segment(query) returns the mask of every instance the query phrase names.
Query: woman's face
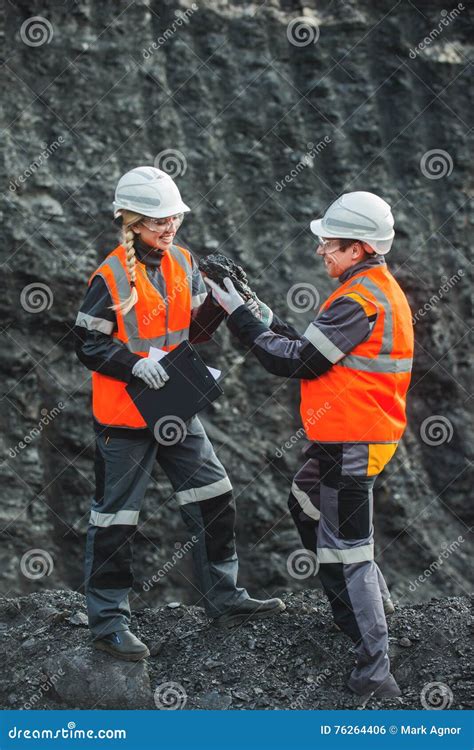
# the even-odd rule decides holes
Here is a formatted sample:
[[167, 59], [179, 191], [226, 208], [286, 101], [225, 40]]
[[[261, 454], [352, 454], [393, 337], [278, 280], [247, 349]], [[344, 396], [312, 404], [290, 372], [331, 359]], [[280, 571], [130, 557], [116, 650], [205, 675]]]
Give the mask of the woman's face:
[[156, 219], [146, 217], [132, 228], [134, 231], [139, 234], [143, 242], [151, 247], [164, 251], [168, 250], [173, 243], [177, 231], [183, 220], [183, 213], [169, 217]]

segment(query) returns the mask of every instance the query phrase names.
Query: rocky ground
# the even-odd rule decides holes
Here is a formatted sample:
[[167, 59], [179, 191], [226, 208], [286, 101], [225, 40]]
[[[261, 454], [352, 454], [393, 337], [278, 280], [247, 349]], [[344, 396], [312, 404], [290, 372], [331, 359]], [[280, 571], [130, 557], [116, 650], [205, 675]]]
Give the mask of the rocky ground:
[[[209, 626], [201, 608], [171, 602], [159, 609], [143, 609], [134, 615], [132, 628], [150, 648], [151, 657], [138, 665], [123, 662], [91, 649], [83, 596], [69, 591], [51, 591], [0, 601], [0, 656], [3, 667], [0, 678], [0, 704], [2, 708], [30, 708], [189, 709], [352, 709], [362, 704], [344, 685], [353, 663], [350, 639], [334, 629], [326, 601], [315, 591], [284, 595], [287, 610], [275, 618], [225, 631]], [[404, 693], [401, 699], [377, 701], [370, 699], [366, 709], [432, 709], [439, 708], [466, 709], [472, 707], [473, 683], [469, 665], [472, 660], [472, 645], [468, 643], [473, 621], [469, 598], [452, 598], [399, 608], [390, 619], [390, 649], [393, 671]]]
[[[80, 589], [86, 520], [93, 491], [93, 435], [90, 422], [90, 376], [75, 358], [72, 328], [90, 273], [118, 241], [110, 209], [116, 182], [125, 171], [141, 163], [152, 164], [169, 147], [184, 156], [175, 178], [192, 209], [178, 236], [198, 256], [220, 250], [246, 268], [251, 285], [276, 311], [303, 331], [314, 313], [290, 310], [288, 294], [295, 283], [310, 282], [322, 300], [331, 287], [316, 264], [308, 223], [341, 192], [360, 188], [380, 193], [393, 204], [398, 235], [389, 260], [416, 314], [416, 358], [408, 407], [409, 427], [397, 454], [375, 488], [377, 556], [395, 597], [405, 605], [441, 596], [463, 596], [472, 589], [472, 570], [468, 563], [468, 536], [473, 517], [468, 467], [473, 443], [469, 436], [467, 326], [471, 312], [470, 252], [472, 229], [468, 112], [467, 60], [472, 47], [469, 4], [425, 50], [410, 53], [446, 13], [444, 0], [429, 2], [350, 0], [339, 2], [272, 0], [261, 4], [208, 0], [183, 24], [176, 20], [188, 7], [185, 1], [19, 2], [6, 4], [5, 33], [2, 177], [9, 188], [2, 198], [0, 308], [3, 329], [0, 368], [4, 396], [0, 402], [2, 497], [0, 505], [0, 591], [10, 597], [38, 592], [10, 606], [16, 653], [7, 648], [15, 680], [4, 696], [19, 706], [39, 681], [47, 655], [86, 655], [86, 632], [67, 621], [50, 622], [41, 607], [76, 608], [82, 600], [71, 595], [41, 593], [45, 588]], [[223, 330], [200, 351], [208, 362], [223, 369], [225, 395], [204, 416], [204, 423], [236, 488], [241, 580], [256, 596], [268, 590], [303, 589], [308, 583], [288, 577], [287, 556], [300, 544], [286, 511], [286, 498], [301, 457], [302, 439], [285, 446], [298, 429], [298, 386], [269, 376]], [[233, 635], [252, 657], [236, 656], [226, 684], [220, 666], [204, 666], [207, 659], [218, 661], [210, 642], [227, 643], [224, 637], [204, 630], [180, 643], [175, 632], [163, 653], [149, 661], [152, 680], [176, 678], [188, 687], [191, 707], [216, 688], [235, 705], [287, 705], [319, 673], [321, 653], [310, 638], [320, 617], [328, 625], [326, 608], [318, 600], [315, 617], [298, 609], [305, 599], [296, 597], [298, 613], [282, 617], [282, 666], [264, 625]], [[402, 681], [407, 669], [408, 705], [418, 706], [420, 686], [432, 676], [454, 681], [456, 705], [464, 700], [460, 677], [463, 599], [404, 610], [394, 618], [392, 637], [406, 636], [405, 617], [421, 640], [405, 651], [392, 642]], [[157, 472], [146, 496], [136, 544], [136, 572], [139, 583], [158, 573], [186, 539], [167, 481]], [[179, 619], [180, 634], [202, 621], [194, 609], [151, 611], [168, 600], [196, 602], [189, 558], [174, 562], [157, 585], [137, 591], [137, 626], [150, 639], [158, 623], [167, 629]], [[342, 674], [351, 665], [343, 638], [323, 631], [322, 637], [342, 660], [331, 673], [336, 692], [310, 692], [311, 705], [343, 705]], [[301, 14], [321, 31], [318, 42], [299, 47], [288, 40], [288, 23]], [[23, 24], [36, 15], [46, 17], [53, 30], [43, 45], [26, 44]], [[419, 168], [423, 156], [433, 148], [447, 152], [444, 177], [432, 180]], [[33, 548], [46, 551], [46, 576], [26, 575], [20, 560]], [[196, 645], [202, 677], [186, 675], [186, 660]], [[430, 616], [439, 626], [437, 643], [425, 638]], [[276, 662], [257, 680], [255, 664], [262, 668], [269, 653]], [[275, 673], [287, 695], [265, 686]], [[308, 671], [298, 683], [293, 655]], [[37, 166], [31, 166], [45, 147], [58, 144]], [[181, 653], [180, 672], [171, 667], [173, 652]], [[426, 431], [426, 419], [438, 421], [438, 433]], [[39, 293], [36, 304], [26, 296], [31, 284]], [[169, 28], [166, 44], [150, 47]], [[445, 627], [453, 627], [456, 646], [451, 644]], [[28, 626], [20, 609], [35, 616]], [[439, 288], [458, 274], [444, 293]]]

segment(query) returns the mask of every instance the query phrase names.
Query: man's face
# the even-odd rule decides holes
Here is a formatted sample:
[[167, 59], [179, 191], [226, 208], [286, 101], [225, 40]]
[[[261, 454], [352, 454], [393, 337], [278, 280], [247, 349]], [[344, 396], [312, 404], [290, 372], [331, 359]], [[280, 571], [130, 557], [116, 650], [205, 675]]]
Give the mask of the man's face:
[[164, 251], [168, 250], [173, 243], [177, 231], [183, 220], [183, 214], [179, 214], [174, 216], [159, 219], [145, 218], [136, 225], [135, 231], [139, 233], [142, 240], [148, 245], [157, 249]]
[[360, 251], [360, 243], [356, 242], [350, 245], [344, 250], [340, 249], [341, 242], [338, 238], [330, 239], [320, 238], [320, 242], [317, 247], [317, 254], [323, 258], [328, 275], [332, 278], [337, 278], [346, 270], [360, 261], [363, 254]]

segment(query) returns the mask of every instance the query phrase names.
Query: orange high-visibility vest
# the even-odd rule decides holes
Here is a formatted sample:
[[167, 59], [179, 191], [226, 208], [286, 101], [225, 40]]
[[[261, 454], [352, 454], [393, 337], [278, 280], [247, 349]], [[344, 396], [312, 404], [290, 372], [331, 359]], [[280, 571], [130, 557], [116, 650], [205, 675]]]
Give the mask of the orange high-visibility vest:
[[[151, 345], [169, 351], [188, 339], [191, 316], [192, 290], [192, 262], [190, 253], [184, 248], [173, 246], [162, 255], [161, 268], [166, 286], [163, 297], [148, 278], [145, 265], [136, 260], [136, 286], [138, 301], [126, 315], [116, 310], [117, 330], [113, 335], [114, 339], [125, 344], [130, 351], [142, 356], [147, 356]], [[132, 428], [146, 428], [146, 423], [126, 391], [127, 383], [97, 372], [92, 372], [92, 406], [95, 419], [101, 424]], [[130, 278], [127, 268], [125, 247], [119, 244], [89, 278], [89, 285], [97, 274], [103, 277], [114, 305], [126, 299], [131, 293]]]
[[301, 382], [301, 415], [307, 436], [311, 441], [330, 442], [396, 443], [401, 437], [406, 425], [406, 395], [410, 381], [414, 346], [412, 315], [405, 295], [397, 282], [384, 264], [360, 272], [342, 284], [321, 306], [319, 314], [328, 309], [335, 299], [346, 296], [357, 300], [370, 315], [376, 309], [377, 317], [372, 330], [367, 339], [341, 358], [323, 376]]

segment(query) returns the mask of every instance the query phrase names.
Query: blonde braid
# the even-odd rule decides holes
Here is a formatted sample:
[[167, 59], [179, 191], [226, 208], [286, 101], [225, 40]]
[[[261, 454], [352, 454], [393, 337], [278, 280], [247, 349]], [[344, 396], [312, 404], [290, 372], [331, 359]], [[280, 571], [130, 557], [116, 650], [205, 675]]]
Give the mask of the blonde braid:
[[121, 214], [122, 218], [122, 243], [126, 250], [126, 258], [127, 268], [130, 278], [131, 293], [127, 299], [115, 305], [110, 306], [114, 310], [120, 310], [123, 315], [127, 314], [134, 306], [138, 299], [138, 295], [135, 284], [136, 282], [136, 260], [134, 244], [134, 239], [135, 235], [131, 227], [136, 223], [142, 219], [141, 215], [134, 212], [124, 210]]

